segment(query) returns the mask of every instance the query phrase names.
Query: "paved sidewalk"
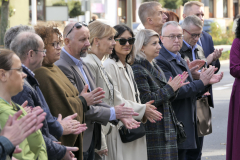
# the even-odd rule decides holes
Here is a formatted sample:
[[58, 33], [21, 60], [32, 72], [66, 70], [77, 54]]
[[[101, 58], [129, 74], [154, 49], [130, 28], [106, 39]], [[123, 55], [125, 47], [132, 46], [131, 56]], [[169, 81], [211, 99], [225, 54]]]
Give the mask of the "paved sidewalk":
[[223, 52], [227, 51], [231, 49], [231, 45], [217, 45], [213, 47], [216, 49], [218, 49], [223, 48]]

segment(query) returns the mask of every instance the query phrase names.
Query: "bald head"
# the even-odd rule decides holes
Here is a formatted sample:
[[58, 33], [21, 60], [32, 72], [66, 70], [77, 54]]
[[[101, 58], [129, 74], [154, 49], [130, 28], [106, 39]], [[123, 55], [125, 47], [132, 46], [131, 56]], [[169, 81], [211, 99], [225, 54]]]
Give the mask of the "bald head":
[[[64, 28], [63, 35], [64, 40], [65, 39], [68, 33], [73, 27], [76, 23], [77, 22], [71, 22]], [[72, 38], [71, 32], [68, 36], [69, 39], [73, 39]]]

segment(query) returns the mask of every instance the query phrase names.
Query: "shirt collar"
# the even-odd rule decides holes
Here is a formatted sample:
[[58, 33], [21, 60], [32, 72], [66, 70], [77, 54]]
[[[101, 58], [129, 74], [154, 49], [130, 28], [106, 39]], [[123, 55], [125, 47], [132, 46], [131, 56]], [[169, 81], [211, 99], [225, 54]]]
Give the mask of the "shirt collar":
[[83, 64], [82, 63], [82, 59], [81, 58], [79, 59], [76, 58], [71, 55], [66, 51], [64, 47], [62, 47], [62, 51], [64, 51], [73, 61], [77, 66], [82, 66]]
[[192, 50], [195, 50], [197, 48], [197, 44], [194, 45], [193, 48], [184, 40], [183, 41], [187, 46], [189, 48]]
[[163, 46], [173, 57], [179, 61], [181, 60], [181, 56], [179, 52], [176, 54], [172, 52], [171, 52], [168, 50]]
[[29, 72], [34, 78], [35, 75], [30, 69], [23, 64], [22, 63], [22, 67], [29, 71]]

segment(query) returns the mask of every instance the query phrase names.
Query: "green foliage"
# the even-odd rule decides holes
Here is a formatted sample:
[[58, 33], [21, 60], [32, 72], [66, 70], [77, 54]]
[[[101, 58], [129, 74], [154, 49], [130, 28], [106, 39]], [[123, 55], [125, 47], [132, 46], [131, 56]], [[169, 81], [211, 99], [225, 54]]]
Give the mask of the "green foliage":
[[235, 36], [233, 32], [232, 31], [232, 27], [233, 23], [231, 24], [226, 32], [227, 33], [223, 33], [221, 28], [220, 28], [218, 23], [217, 22], [213, 22], [211, 25], [211, 30], [210, 34], [212, 37], [214, 45], [231, 45]]
[[54, 3], [53, 6], [67, 6], [67, 3], [63, 1], [61, 1]]
[[165, 0], [164, 8], [173, 9], [175, 9], [180, 8], [178, 7], [182, 5], [182, 0]]
[[74, 6], [72, 10], [71, 10], [69, 14], [70, 18], [76, 17], [77, 16], [82, 15], [85, 13], [81, 11], [81, 4], [78, 0], [77, 2], [74, 2]]
[[60, 0], [60, 1], [53, 4], [53, 6], [68, 6], [69, 12], [70, 19], [71, 18], [81, 15], [84, 15], [84, 12], [81, 11], [81, 3], [78, 1], [72, 0], [68, 0], [67, 3], [63, 0]]
[[225, 60], [229, 59], [230, 55], [230, 50], [228, 51], [222, 52], [222, 54], [220, 58], [218, 59], [221, 60]]

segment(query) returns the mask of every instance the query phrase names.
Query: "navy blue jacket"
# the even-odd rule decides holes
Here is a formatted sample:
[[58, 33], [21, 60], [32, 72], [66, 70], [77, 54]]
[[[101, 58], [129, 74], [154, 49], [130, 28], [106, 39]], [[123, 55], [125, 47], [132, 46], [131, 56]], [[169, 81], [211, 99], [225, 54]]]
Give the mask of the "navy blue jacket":
[[[210, 36], [207, 32], [203, 31], [202, 32], [202, 37], [200, 38], [202, 45], [202, 47], [204, 51], [205, 56], [207, 59], [208, 55], [209, 55], [215, 51], [213, 42], [211, 35]], [[211, 95], [209, 96], [208, 97], [208, 102], [210, 106], [214, 107], [213, 99], [212, 86], [211, 86], [209, 90], [209, 91]], [[219, 59], [215, 61], [210, 64], [212, 65], [218, 68], [218, 70], [214, 73], [217, 73], [219, 71], [220, 67], [220, 63]], [[201, 46], [199, 43], [199, 42], [197, 43]]]
[[[27, 100], [28, 102], [28, 106], [30, 106], [34, 107], [38, 106], [42, 107], [47, 114], [46, 118], [43, 122], [43, 126], [41, 129], [45, 143], [46, 143], [48, 158], [52, 160], [61, 160], [64, 156], [66, 152], [66, 147], [58, 144], [54, 143], [54, 141], [57, 142], [58, 140], [53, 136], [49, 133], [49, 129], [48, 125], [47, 120], [51, 114], [47, 105], [43, 105], [42, 100], [37, 92], [34, 88], [38, 88], [40, 92], [40, 90], [38, 87], [38, 83], [36, 79], [24, 68], [23, 67], [23, 72], [27, 74], [27, 77], [24, 82], [23, 91], [22, 91], [12, 98], [13, 101], [20, 105], [23, 103]], [[43, 97], [42, 97], [43, 99], [45, 98]]]
[[204, 86], [203, 82], [200, 80], [193, 80], [191, 73], [189, 69], [185, 60], [181, 58], [181, 61], [179, 62], [162, 46], [158, 57], [155, 58], [159, 67], [162, 69], [166, 77], [167, 81], [168, 81], [171, 76], [173, 78], [179, 74], [181, 74], [185, 71], [189, 73], [189, 75], [187, 79], [190, 83], [180, 88], [177, 96], [173, 102], [172, 101], [172, 106], [176, 115], [178, 120], [183, 122], [184, 126], [184, 129], [186, 133], [187, 137], [186, 141], [181, 144], [178, 145], [178, 149], [193, 149], [197, 148], [198, 138], [197, 134], [196, 121], [196, 98], [206, 92], [209, 88], [209, 86]]

